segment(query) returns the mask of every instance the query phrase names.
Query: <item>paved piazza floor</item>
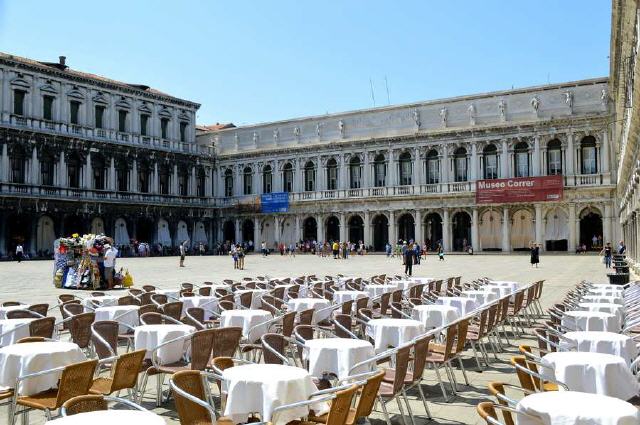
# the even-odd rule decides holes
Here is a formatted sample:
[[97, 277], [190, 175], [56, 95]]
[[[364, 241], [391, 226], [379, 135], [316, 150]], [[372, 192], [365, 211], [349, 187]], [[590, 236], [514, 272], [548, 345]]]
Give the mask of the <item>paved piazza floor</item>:
[[[176, 288], [180, 282], [218, 281], [224, 278], [236, 279], [247, 276], [263, 275], [278, 276], [296, 276], [304, 274], [337, 274], [367, 276], [381, 273], [401, 274], [403, 270], [399, 259], [376, 255], [354, 257], [348, 260], [336, 260], [300, 254], [294, 258], [272, 255], [266, 258], [256, 255], [246, 257], [245, 271], [234, 270], [232, 260], [228, 257], [187, 257], [185, 268], [178, 268], [178, 259], [174, 257], [118, 260], [118, 266], [127, 267], [134, 277], [135, 285], [152, 284], [162, 288]], [[463, 281], [486, 275], [501, 280], [514, 280], [525, 283], [542, 279], [546, 281], [544, 288], [542, 304], [546, 306], [561, 298], [567, 290], [581, 280], [606, 281], [606, 272], [598, 257], [593, 255], [542, 255], [540, 267], [536, 269], [530, 266], [528, 255], [448, 255], [445, 261], [438, 261], [435, 256], [431, 256], [419, 266], [414, 266], [414, 275], [439, 278], [457, 275], [463, 275]], [[427, 371], [425, 388], [435, 423], [448, 424], [481, 424], [474, 407], [481, 398], [487, 397], [486, 384], [490, 381], [515, 382], [515, 375], [508, 363], [509, 356], [516, 351], [516, 347], [511, 346], [508, 353], [500, 355], [492, 364], [490, 369], [481, 373], [475, 372], [475, 362], [472, 357], [466, 356], [466, 365], [471, 386], [465, 386], [461, 375], [457, 376], [459, 385], [459, 395], [449, 403], [444, 402], [433, 371]], [[2, 287], [0, 301], [17, 300], [28, 302], [55, 302], [57, 295], [65, 291], [54, 288], [51, 282], [52, 272], [52, 261], [28, 261], [21, 263], [0, 263], [0, 280]], [[428, 423], [421, 402], [416, 401], [415, 394], [410, 394], [412, 409], [419, 424]], [[167, 416], [167, 423], [178, 423], [170, 405], [154, 411]], [[394, 424], [401, 424], [396, 404], [390, 402], [389, 406]], [[384, 425], [383, 415], [377, 411], [371, 418], [376, 425]], [[42, 416], [36, 412], [30, 415], [31, 423], [43, 424]], [[151, 391], [154, 385], [149, 385], [145, 406], [153, 408]]]

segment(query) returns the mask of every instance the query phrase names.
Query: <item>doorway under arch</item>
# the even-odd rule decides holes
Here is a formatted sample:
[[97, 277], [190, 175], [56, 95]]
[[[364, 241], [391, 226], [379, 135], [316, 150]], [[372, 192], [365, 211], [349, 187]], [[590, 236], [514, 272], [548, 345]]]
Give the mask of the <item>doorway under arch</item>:
[[230, 242], [235, 242], [235, 226], [233, 222], [234, 221], [228, 220], [224, 222], [223, 227], [223, 238], [225, 242], [229, 241]]
[[325, 241], [340, 241], [340, 226], [339, 219], [335, 216], [330, 216], [326, 221], [325, 227], [326, 229], [326, 234]]
[[471, 245], [471, 218], [468, 213], [461, 211], [453, 215], [452, 224], [453, 246], [453, 251], [463, 251], [466, 247], [466, 245]]
[[147, 218], [140, 218], [136, 223], [135, 231], [136, 231], [135, 237], [138, 242], [152, 243], [153, 241], [155, 227], [154, 223], [151, 219]]
[[310, 241], [316, 240], [317, 236], [317, 220], [313, 217], [307, 217], [303, 222], [303, 239]]
[[[247, 219], [243, 221], [242, 226], [242, 240], [246, 242], [250, 241], [249, 240], [253, 241], [254, 235], [254, 225], [253, 220]], [[255, 240], [254, 243], [255, 245]]]
[[405, 213], [398, 218], [398, 238], [404, 241], [415, 240], [415, 224], [413, 216], [409, 213]]
[[361, 217], [357, 215], [355, 215], [349, 218], [348, 225], [348, 241], [356, 243], [364, 240], [364, 223]]
[[375, 251], [384, 251], [385, 247], [388, 241], [388, 220], [386, 216], [382, 214], [379, 214], [374, 217], [372, 221], [373, 233], [373, 246]]
[[590, 250], [597, 250], [601, 249], [600, 242], [594, 243], [594, 236], [597, 240], [602, 241], [603, 231], [602, 216], [597, 210], [585, 209], [580, 215], [580, 244], [584, 244]]
[[429, 247], [431, 250], [435, 250], [442, 239], [442, 221], [441, 216], [437, 213], [430, 213], [425, 217], [426, 229], [426, 234], [427, 240], [425, 240], [425, 246]]

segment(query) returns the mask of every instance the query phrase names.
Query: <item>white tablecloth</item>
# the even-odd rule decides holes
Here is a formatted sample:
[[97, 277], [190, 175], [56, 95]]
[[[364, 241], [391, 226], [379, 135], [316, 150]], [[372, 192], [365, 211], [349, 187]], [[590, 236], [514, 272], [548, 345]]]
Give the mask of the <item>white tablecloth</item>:
[[396, 285], [398, 289], [401, 289], [406, 290], [405, 291], [418, 284], [416, 281], [406, 280], [392, 280], [388, 282], [393, 285]]
[[[116, 321], [119, 323], [134, 327], [139, 326], [139, 316], [138, 311], [140, 307], [133, 305], [126, 305], [122, 306], [99, 307], [95, 311], [95, 321]], [[119, 332], [123, 333], [127, 333], [131, 331], [130, 329], [124, 326], [119, 326]]]
[[624, 289], [616, 287], [614, 288], [602, 287], [598, 287], [588, 288], [588, 295], [598, 296], [611, 297], [624, 297]]
[[398, 289], [398, 286], [395, 284], [371, 284], [373, 285], [368, 285], [364, 288], [368, 293], [370, 298], [373, 299], [378, 297], [385, 293], [392, 292]]
[[601, 395], [570, 391], [562, 391], [558, 392], [542, 392], [527, 396], [518, 403], [516, 410], [538, 417], [540, 421], [520, 415], [516, 415], [516, 425], [637, 425], [640, 421], [640, 412], [636, 407], [625, 401]]
[[607, 303], [587, 303], [581, 302], [578, 306], [580, 310], [585, 311], [591, 311], [607, 313], [615, 315], [620, 323], [623, 323], [624, 313], [624, 308], [621, 304]]
[[372, 319], [367, 323], [366, 330], [366, 334], [370, 337], [374, 339], [376, 352], [381, 352], [391, 347], [397, 347], [412, 340], [419, 335], [425, 333], [425, 327], [420, 321], [409, 319], [381, 318], [383, 319]]
[[183, 304], [182, 315], [186, 315], [186, 311], [190, 308], [203, 308], [205, 313], [205, 320], [207, 320], [216, 313], [219, 312], [218, 298], [214, 296], [194, 296], [190, 297], [181, 297], [180, 300]]
[[6, 316], [7, 312], [14, 310], [25, 310], [27, 309], [31, 306], [27, 304], [22, 304], [24, 305], [14, 306], [0, 307], [0, 320], [2, 319], [6, 319]]
[[[227, 393], [227, 398], [224, 416], [230, 416], [236, 422], [245, 421], [250, 413], [255, 412], [260, 414], [262, 421], [271, 421], [276, 425], [282, 425], [308, 414], [308, 408], [304, 407], [286, 410], [272, 417], [272, 412], [274, 408], [282, 405], [307, 400], [310, 395], [317, 390], [310, 374], [306, 370], [292, 366], [268, 364], [252, 364], [233, 367], [225, 370], [222, 375]], [[328, 406], [324, 403], [319, 403], [311, 407], [318, 415], [328, 412]]]
[[[151, 358], [150, 351], [161, 344], [182, 336], [195, 332], [195, 328], [188, 325], [166, 324], [158, 325], [142, 325], [137, 327], [135, 331], [134, 338], [135, 350], [144, 349], [148, 350], [146, 358]], [[190, 343], [188, 338], [182, 341], [177, 341], [167, 345], [158, 350], [157, 357], [160, 364], [167, 364], [176, 362], [180, 360], [189, 347]]]
[[624, 300], [622, 296], [612, 296], [590, 295], [586, 295], [582, 297], [581, 302], [592, 303], [613, 303], [622, 305], [624, 304]]
[[[270, 312], [263, 310], [257, 310], [236, 309], [232, 310], [226, 310], [222, 312], [221, 319], [221, 327], [241, 327], [243, 330], [243, 336], [251, 342], [255, 342], [257, 340], [263, 335], [268, 332], [268, 325], [264, 323], [273, 318], [272, 314]], [[255, 328], [249, 333], [251, 328]]]
[[104, 296], [88, 297], [83, 299], [81, 302], [84, 307], [85, 307], [84, 312], [94, 311], [92, 310], [96, 308], [96, 305], [101, 307], [114, 306], [118, 304], [118, 298], [120, 297], [114, 296], [106, 295]]
[[418, 284], [424, 284], [426, 285], [431, 282], [435, 280], [434, 278], [426, 277], [409, 277], [408, 280], [416, 282]]
[[621, 329], [621, 323], [615, 315], [607, 313], [588, 311], [566, 311], [563, 316], [561, 324], [571, 330], [586, 331], [604, 331], [618, 333]]
[[498, 299], [499, 295], [492, 291], [488, 290], [466, 290], [462, 292], [462, 297], [472, 298], [478, 305], [482, 305], [490, 303]]
[[412, 318], [423, 323], [426, 329], [428, 330], [445, 326], [456, 320], [460, 317], [458, 309], [452, 306], [438, 305], [418, 305], [413, 308], [412, 313]]
[[104, 411], [98, 411], [81, 413], [52, 420], [45, 423], [45, 425], [109, 425], [118, 424], [123, 425], [127, 424], [144, 425], [166, 425], [164, 418], [152, 412], [146, 412], [134, 410], [106, 410]]
[[470, 313], [476, 309], [478, 305], [474, 299], [465, 297], [440, 297], [436, 300], [436, 304], [441, 305], [451, 306], [457, 309], [460, 316], [464, 316]]
[[[316, 323], [323, 321], [331, 316], [331, 310], [326, 308], [331, 306], [331, 302], [325, 299], [319, 298], [300, 298], [296, 299], [288, 300], [287, 304], [289, 311], [294, 311], [299, 312], [310, 309], [314, 309], [315, 311], [313, 322]], [[324, 311], [320, 312], [318, 311], [324, 309]]]
[[512, 293], [515, 293], [518, 289], [520, 285], [519, 282], [513, 281], [502, 281], [494, 280], [488, 282], [488, 285], [493, 286], [499, 286], [506, 287], [510, 288]]
[[316, 377], [321, 377], [324, 372], [330, 372], [335, 374], [341, 379], [354, 374], [366, 372], [371, 369], [366, 367], [359, 367], [350, 373], [351, 367], [374, 356], [374, 347], [367, 341], [357, 339], [345, 338], [324, 338], [305, 341], [304, 357], [309, 361], [309, 370], [310, 374]]
[[[628, 336], [622, 334], [609, 332], [591, 332], [585, 331], [583, 332], [567, 332], [564, 336], [577, 344], [577, 350], [581, 352], [591, 352], [615, 355], [624, 358], [629, 364], [638, 356], [639, 352], [633, 340]], [[566, 344], [561, 343], [561, 346]]]
[[11, 333], [4, 335], [0, 341], [0, 346], [7, 346], [16, 343], [19, 339], [31, 336], [28, 324], [35, 319], [28, 318], [26, 319], [8, 319], [0, 320], [0, 335], [11, 331]]
[[495, 294], [500, 298], [510, 295], [514, 293], [512, 288], [508, 286], [499, 286], [491, 284], [482, 287], [483, 290], [489, 291], [494, 293]]
[[334, 294], [334, 302], [340, 304], [349, 301], [353, 300], [354, 301], [361, 298], [365, 298], [369, 296], [368, 292], [360, 291], [336, 291]]
[[167, 302], [174, 302], [178, 301], [180, 291], [175, 289], [156, 289], [154, 292], [157, 294], [161, 294], [166, 295], [168, 299]]
[[241, 290], [234, 291], [234, 298], [236, 305], [240, 305], [240, 295], [248, 292], [252, 293], [251, 309], [257, 309], [261, 307], [261, 297], [269, 292], [268, 291], [259, 289], [245, 289]]
[[[75, 343], [67, 342], [37, 342], [31, 343], [15, 344], [0, 348], [0, 387], [14, 388], [17, 377], [65, 366], [86, 360], [85, 355]], [[26, 380], [21, 382], [18, 391], [20, 395], [32, 395], [56, 387], [60, 374], [53, 373]]]
[[626, 361], [621, 357], [608, 354], [577, 352], [555, 352], [545, 355], [542, 359], [542, 363], [550, 367], [542, 367], [541, 374], [546, 378], [552, 378], [566, 384], [570, 390], [610, 396], [625, 400], [632, 398], [640, 393], [640, 386], [628, 367]]

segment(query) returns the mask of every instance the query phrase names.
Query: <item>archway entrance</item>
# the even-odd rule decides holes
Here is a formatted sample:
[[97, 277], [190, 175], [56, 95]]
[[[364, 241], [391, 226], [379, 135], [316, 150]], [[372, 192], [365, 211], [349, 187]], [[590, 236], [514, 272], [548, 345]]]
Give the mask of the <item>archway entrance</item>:
[[63, 222], [64, 235], [61, 236], [66, 237], [70, 236], [75, 233], [82, 235], [86, 233], [85, 220], [81, 216], [75, 215], [69, 215], [64, 217]]
[[514, 213], [512, 217], [511, 230], [510, 234], [511, 238], [511, 247], [513, 251], [528, 251], [531, 243], [540, 243], [540, 241], [535, 241], [535, 231], [533, 214], [527, 210], [519, 210]]
[[546, 240], [545, 243], [545, 247], [546, 251], [568, 251], [568, 245], [569, 234], [568, 227], [568, 217], [564, 210], [560, 208], [555, 208], [547, 213], [546, 218], [545, 232], [544, 232]]
[[404, 241], [407, 241], [415, 239], [415, 225], [413, 216], [407, 213], [400, 216], [398, 220], [398, 238]]
[[226, 242], [235, 242], [235, 226], [233, 222], [234, 221], [229, 220], [223, 223], [223, 240]]
[[373, 246], [375, 251], [384, 251], [385, 247], [388, 241], [388, 220], [386, 216], [381, 214], [374, 217], [372, 222], [373, 228]]
[[[246, 242], [250, 241], [249, 240], [253, 241], [254, 235], [254, 225], [253, 220], [248, 220], [248, 219], [243, 221], [242, 226], [242, 240]], [[255, 245], [255, 240], [254, 243]]]
[[467, 245], [471, 245], [471, 219], [469, 215], [465, 212], [457, 212], [453, 217], [452, 223], [453, 245], [453, 251], [461, 251], [465, 249]]
[[135, 237], [138, 242], [142, 242], [151, 243], [153, 242], [154, 231], [155, 227], [153, 221], [149, 219], [145, 218], [140, 218], [136, 223], [136, 232]]
[[580, 245], [584, 244], [590, 250], [597, 250], [601, 249], [603, 231], [602, 218], [598, 212], [590, 210], [584, 210], [580, 215]]
[[442, 221], [440, 215], [437, 213], [431, 213], [426, 216], [426, 228], [427, 239], [424, 244], [432, 250], [435, 250], [442, 239]]
[[327, 219], [326, 224], [326, 236], [325, 241], [339, 241], [340, 237], [339, 230], [339, 226], [340, 224], [338, 218], [334, 216], [332, 216]]
[[317, 236], [317, 223], [315, 218], [311, 217], [307, 217], [303, 222], [303, 239], [307, 241], [311, 241], [316, 240]]
[[15, 254], [15, 249], [18, 244], [22, 245], [25, 253], [30, 252], [31, 228], [31, 219], [23, 214], [17, 214], [9, 217], [6, 223], [6, 249], [8, 254], [13, 255]]
[[364, 240], [364, 224], [362, 218], [356, 215], [350, 218], [348, 222], [348, 238], [350, 242], [357, 243]]

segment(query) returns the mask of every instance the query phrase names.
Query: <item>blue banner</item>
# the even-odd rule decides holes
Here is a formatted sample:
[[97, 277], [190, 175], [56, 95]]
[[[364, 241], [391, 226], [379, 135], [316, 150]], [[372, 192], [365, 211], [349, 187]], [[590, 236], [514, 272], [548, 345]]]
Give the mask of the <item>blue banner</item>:
[[288, 212], [289, 204], [289, 192], [277, 192], [273, 193], [261, 194], [261, 213], [281, 213]]

